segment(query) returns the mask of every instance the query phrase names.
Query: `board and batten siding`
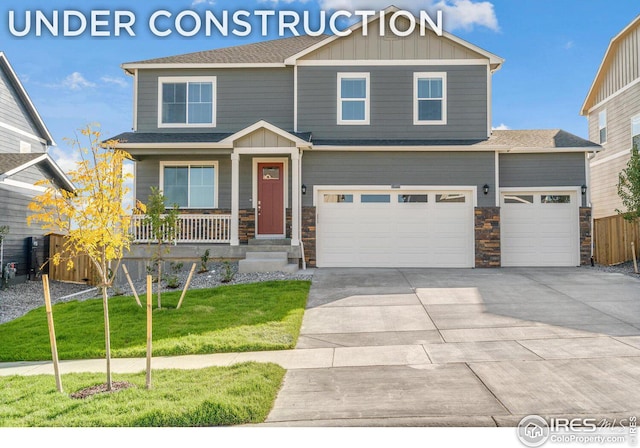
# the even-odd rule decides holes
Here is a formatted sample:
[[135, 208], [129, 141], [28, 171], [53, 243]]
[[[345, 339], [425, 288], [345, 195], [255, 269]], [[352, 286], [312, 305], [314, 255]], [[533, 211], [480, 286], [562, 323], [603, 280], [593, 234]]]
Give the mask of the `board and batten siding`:
[[[233, 133], [241, 130], [259, 121], [264, 120], [285, 130], [293, 130], [293, 109], [294, 85], [292, 68], [253, 68], [249, 69], [231, 69], [209, 70], [196, 69], [170, 70], [138, 70], [137, 132], [225, 132]], [[181, 77], [198, 76], [216, 77], [216, 127], [158, 128], [158, 77], [177, 76]]]
[[478, 186], [478, 207], [494, 207], [495, 195], [483, 195], [482, 186], [488, 184], [495, 189], [495, 158], [493, 152], [403, 152], [401, 148], [390, 148], [390, 152], [366, 152], [344, 151], [338, 152], [313, 150], [305, 152], [302, 161], [302, 183], [307, 186], [307, 194], [303, 196], [303, 206], [313, 206], [313, 189], [315, 185], [333, 186], [337, 185], [354, 186], [376, 185], [389, 187], [393, 185], [412, 186]]
[[[139, 157], [136, 163], [136, 193], [137, 199], [146, 204], [152, 187], [158, 187], [160, 179], [160, 162], [163, 161], [169, 164], [173, 161], [186, 162], [213, 161], [218, 161], [218, 203], [218, 209], [231, 209], [231, 156], [217, 155], [209, 156], [185, 156], [181, 158], [176, 157], [148, 156]], [[240, 187], [239, 192], [241, 209], [253, 208], [253, 156], [240, 156]], [[291, 165], [290, 160], [288, 165], [289, 193], [291, 199]], [[254, 156], [259, 158], [262, 156]]]
[[[622, 208], [622, 204], [617, 192], [618, 175], [625, 167], [630, 158], [630, 150], [632, 146], [631, 131], [631, 118], [640, 115], [640, 84], [636, 84], [627, 90], [605, 102], [589, 114], [589, 139], [595, 142], [599, 142], [599, 125], [598, 116], [601, 111], [606, 110], [607, 116], [607, 141], [602, 145], [604, 150], [598, 153], [591, 161], [591, 198], [593, 209], [593, 217], [597, 219], [617, 214], [616, 209]], [[611, 157], [621, 153], [625, 153], [619, 157]]]
[[499, 161], [500, 188], [553, 187], [575, 187], [579, 188], [586, 183], [586, 162], [584, 153], [560, 153], [528, 154], [500, 154]]
[[40, 136], [40, 132], [34, 124], [15, 87], [10, 81], [3, 69], [0, 68], [0, 123], [17, 129], [34, 137], [28, 137], [23, 134], [17, 133], [5, 127], [0, 127], [0, 153], [18, 153], [20, 150], [20, 142], [23, 141], [31, 145], [31, 152], [45, 152], [46, 146], [35, 137]]
[[598, 104], [632, 82], [640, 78], [640, 26], [636, 26], [628, 31], [615, 45], [606, 61], [607, 65], [606, 72], [603, 77], [598, 86], [594, 100], [594, 104]]
[[[487, 138], [487, 66], [404, 66], [310, 67], [304, 66], [298, 68], [298, 129], [303, 132], [312, 130], [314, 139], [384, 139], [395, 138], [423, 140], [430, 139], [453, 139], [458, 140]], [[414, 76], [415, 72], [447, 72], [447, 125], [414, 125]], [[370, 125], [337, 125], [337, 80], [338, 72], [365, 72], [370, 74]]]

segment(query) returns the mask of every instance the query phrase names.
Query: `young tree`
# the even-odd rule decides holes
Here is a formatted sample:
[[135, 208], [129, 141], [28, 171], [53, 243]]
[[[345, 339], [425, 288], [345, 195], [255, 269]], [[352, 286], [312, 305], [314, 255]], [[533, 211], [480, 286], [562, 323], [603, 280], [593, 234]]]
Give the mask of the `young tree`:
[[151, 227], [151, 234], [155, 240], [153, 242], [151, 264], [155, 269], [157, 277], [157, 306], [161, 309], [161, 296], [162, 266], [164, 262], [164, 256], [170, 250], [165, 246], [175, 239], [176, 235], [179, 213], [178, 206], [174, 204], [171, 208], [167, 209], [166, 204], [166, 199], [162, 192], [156, 187], [151, 187], [151, 192], [146, 205], [146, 216], [143, 222]]
[[632, 150], [632, 154], [627, 166], [619, 175], [618, 194], [621, 199], [626, 211], [615, 210], [627, 220], [631, 221], [640, 218], [640, 158], [639, 149], [636, 144]]
[[[117, 142], [111, 141], [102, 144], [101, 133], [97, 125], [87, 125], [76, 138], [68, 140], [71, 146], [81, 153], [81, 161], [77, 162], [76, 169], [67, 173], [78, 189], [73, 193], [57, 190], [46, 180], [40, 184], [48, 188], [30, 203], [29, 208], [33, 213], [28, 219], [28, 223], [37, 222], [45, 229], [66, 234], [67, 238], [62, 251], [70, 255], [66, 262], [68, 270], [73, 267], [72, 257], [85, 254], [89, 257], [97, 272], [103, 300], [107, 377], [107, 389], [112, 391], [110, 336], [108, 300], [108, 288], [112, 286], [115, 276], [125, 252], [130, 247], [131, 237], [130, 233], [131, 209], [123, 205], [123, 200], [129, 189], [125, 185], [125, 181], [133, 176], [123, 173], [124, 162], [131, 158], [129, 154], [114, 148]], [[51, 262], [58, 266], [63, 260], [60, 253], [56, 253]], [[116, 263], [112, 271], [112, 263]]]

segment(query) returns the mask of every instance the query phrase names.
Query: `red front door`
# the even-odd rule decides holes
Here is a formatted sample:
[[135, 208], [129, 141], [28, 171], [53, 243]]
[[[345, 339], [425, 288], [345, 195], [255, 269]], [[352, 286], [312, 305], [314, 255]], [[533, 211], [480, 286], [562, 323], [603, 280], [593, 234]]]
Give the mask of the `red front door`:
[[257, 231], [258, 235], [284, 235], [284, 163], [258, 163], [258, 222]]

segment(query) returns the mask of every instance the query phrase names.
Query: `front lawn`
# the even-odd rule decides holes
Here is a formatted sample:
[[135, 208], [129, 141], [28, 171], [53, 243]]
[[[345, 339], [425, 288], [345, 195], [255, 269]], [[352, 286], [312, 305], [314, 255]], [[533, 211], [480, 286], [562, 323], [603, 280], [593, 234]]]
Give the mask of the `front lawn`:
[[0, 378], [0, 426], [16, 427], [21, 426], [47, 426], [64, 427], [81, 426], [108, 427], [112, 426], [143, 427], [155, 426], [164, 427], [216, 426], [263, 422], [269, 413], [281, 384], [285, 371], [279, 366], [272, 364], [245, 363], [227, 367], [215, 367], [198, 370], [163, 370], [153, 371], [153, 389], [145, 390], [145, 373], [115, 375], [114, 380], [131, 382], [135, 387], [108, 394], [103, 393], [84, 399], [72, 399], [69, 394], [105, 381], [104, 374], [66, 374], [62, 378], [65, 395], [56, 391], [54, 377], [50, 375]]
[[[153, 356], [290, 349], [294, 347], [298, 337], [310, 285], [309, 281], [272, 281], [189, 291], [180, 310], [175, 309], [181, 292], [162, 293], [163, 309], [155, 309], [155, 298], [153, 317]], [[105, 356], [102, 299], [93, 299], [82, 302], [71, 302], [54, 305], [53, 311], [60, 360], [101, 358]], [[0, 326], [0, 361], [31, 361], [51, 359], [46, 315], [43, 307]], [[109, 299], [112, 353], [113, 357], [144, 357], [146, 353], [146, 309], [138, 307], [133, 297], [117, 297]]]

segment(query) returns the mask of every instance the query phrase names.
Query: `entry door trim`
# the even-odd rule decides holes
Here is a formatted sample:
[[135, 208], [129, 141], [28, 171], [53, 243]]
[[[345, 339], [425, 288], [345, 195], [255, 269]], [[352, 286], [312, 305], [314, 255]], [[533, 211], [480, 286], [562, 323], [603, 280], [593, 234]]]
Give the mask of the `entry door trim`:
[[[284, 157], [254, 157], [252, 160], [252, 205], [254, 209], [255, 223], [255, 239], [266, 238], [284, 238], [286, 235], [286, 227], [287, 223], [286, 218], [286, 211], [289, 206], [289, 181], [288, 158]], [[283, 231], [281, 234], [271, 235], [259, 235], [258, 222], [258, 167], [260, 163], [283, 163], [283, 193], [284, 197], [283, 206]]]

